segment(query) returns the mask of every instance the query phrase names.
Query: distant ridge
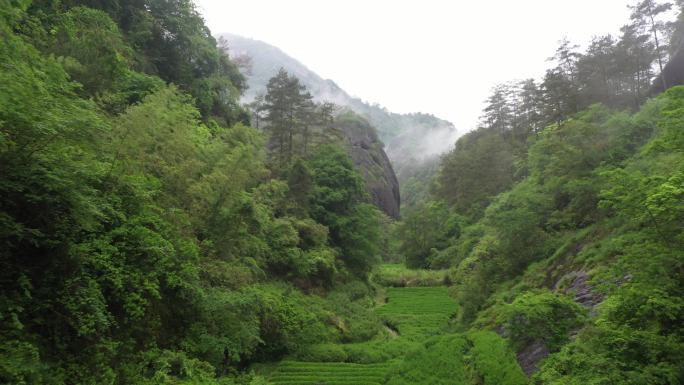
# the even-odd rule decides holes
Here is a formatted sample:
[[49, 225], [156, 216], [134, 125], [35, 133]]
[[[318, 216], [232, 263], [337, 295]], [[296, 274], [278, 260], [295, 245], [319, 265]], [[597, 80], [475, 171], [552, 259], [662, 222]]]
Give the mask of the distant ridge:
[[273, 45], [260, 41], [228, 33], [218, 35], [228, 42], [229, 53], [233, 57], [243, 55], [251, 56], [252, 62], [251, 72], [248, 76], [249, 89], [243, 94], [243, 100], [248, 103], [257, 95], [264, 92], [267, 82], [281, 67], [298, 77], [318, 101], [328, 101], [348, 108], [366, 118], [376, 129], [380, 138], [385, 145], [385, 150], [394, 167], [400, 182], [403, 178], [404, 170], [424, 161], [430, 160], [451, 149], [459, 135], [452, 123], [429, 114], [418, 113], [406, 114], [393, 113], [376, 104], [370, 104], [350, 95], [331, 80], [324, 79], [301, 63]]

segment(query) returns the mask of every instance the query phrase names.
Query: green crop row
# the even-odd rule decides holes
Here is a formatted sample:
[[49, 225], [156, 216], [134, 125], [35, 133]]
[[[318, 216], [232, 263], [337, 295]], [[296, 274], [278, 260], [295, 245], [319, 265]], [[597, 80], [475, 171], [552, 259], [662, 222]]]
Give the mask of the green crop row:
[[317, 385], [321, 384], [330, 385], [373, 385], [382, 383], [389, 368], [389, 363], [371, 364], [365, 364], [322, 362], [305, 362], [283, 361], [269, 379], [273, 384], [280, 385], [293, 385], [297, 384], [308, 385]]
[[417, 287], [415, 288], [388, 288], [386, 293], [387, 297], [387, 303], [377, 309], [377, 314], [384, 318], [387, 324], [396, 329], [401, 336], [413, 339], [437, 334], [448, 325], [448, 320], [456, 311], [455, 301], [449, 296], [447, 287]]

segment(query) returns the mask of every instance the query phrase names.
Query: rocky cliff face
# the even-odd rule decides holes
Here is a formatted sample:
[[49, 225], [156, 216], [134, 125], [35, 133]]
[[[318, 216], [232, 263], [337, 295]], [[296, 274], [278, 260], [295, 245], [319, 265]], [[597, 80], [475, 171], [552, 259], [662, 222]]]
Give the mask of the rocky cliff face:
[[367, 190], [374, 204], [392, 218], [399, 218], [400, 212], [400, 203], [399, 184], [391, 164], [383, 148], [383, 144], [379, 139], [375, 129], [363, 118], [351, 112], [341, 113], [336, 119], [335, 126], [343, 132], [346, 139], [346, 144], [350, 155], [354, 163], [361, 173], [365, 181]]
[[684, 84], [684, 36], [682, 36], [680, 45], [663, 69], [663, 73], [658, 75], [658, 77], [654, 80], [651, 92], [653, 96], [665, 91], [663, 81], [663, 76], [665, 79], [665, 84], [668, 88]]

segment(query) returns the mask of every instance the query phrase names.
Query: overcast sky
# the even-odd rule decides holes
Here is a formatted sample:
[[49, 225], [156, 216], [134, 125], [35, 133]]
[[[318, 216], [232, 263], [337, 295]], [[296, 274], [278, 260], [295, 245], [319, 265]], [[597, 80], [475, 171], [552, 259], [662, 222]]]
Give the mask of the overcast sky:
[[461, 133], [474, 128], [490, 90], [495, 84], [514, 79], [539, 78], [550, 64], [545, 60], [554, 54], [558, 41], [565, 37], [584, 46], [593, 36], [610, 33], [616, 35], [629, 18], [628, 0], [493, 0], [487, 1], [405, 0], [195, 0], [213, 33], [229, 32], [264, 41], [278, 47], [323, 77], [331, 79], [349, 93], [370, 102], [376, 102], [395, 112], [425, 112], [452, 121]]

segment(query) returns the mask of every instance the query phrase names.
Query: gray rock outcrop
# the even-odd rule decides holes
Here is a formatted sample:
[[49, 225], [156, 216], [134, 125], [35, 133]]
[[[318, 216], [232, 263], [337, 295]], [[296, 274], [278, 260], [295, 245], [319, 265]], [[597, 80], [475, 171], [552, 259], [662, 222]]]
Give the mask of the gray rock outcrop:
[[349, 153], [355, 165], [362, 175], [372, 202], [385, 213], [392, 218], [400, 218], [400, 201], [399, 184], [391, 164], [383, 148], [383, 144], [379, 139], [376, 131], [364, 118], [352, 113], [342, 113], [336, 119], [335, 125], [345, 136]]

